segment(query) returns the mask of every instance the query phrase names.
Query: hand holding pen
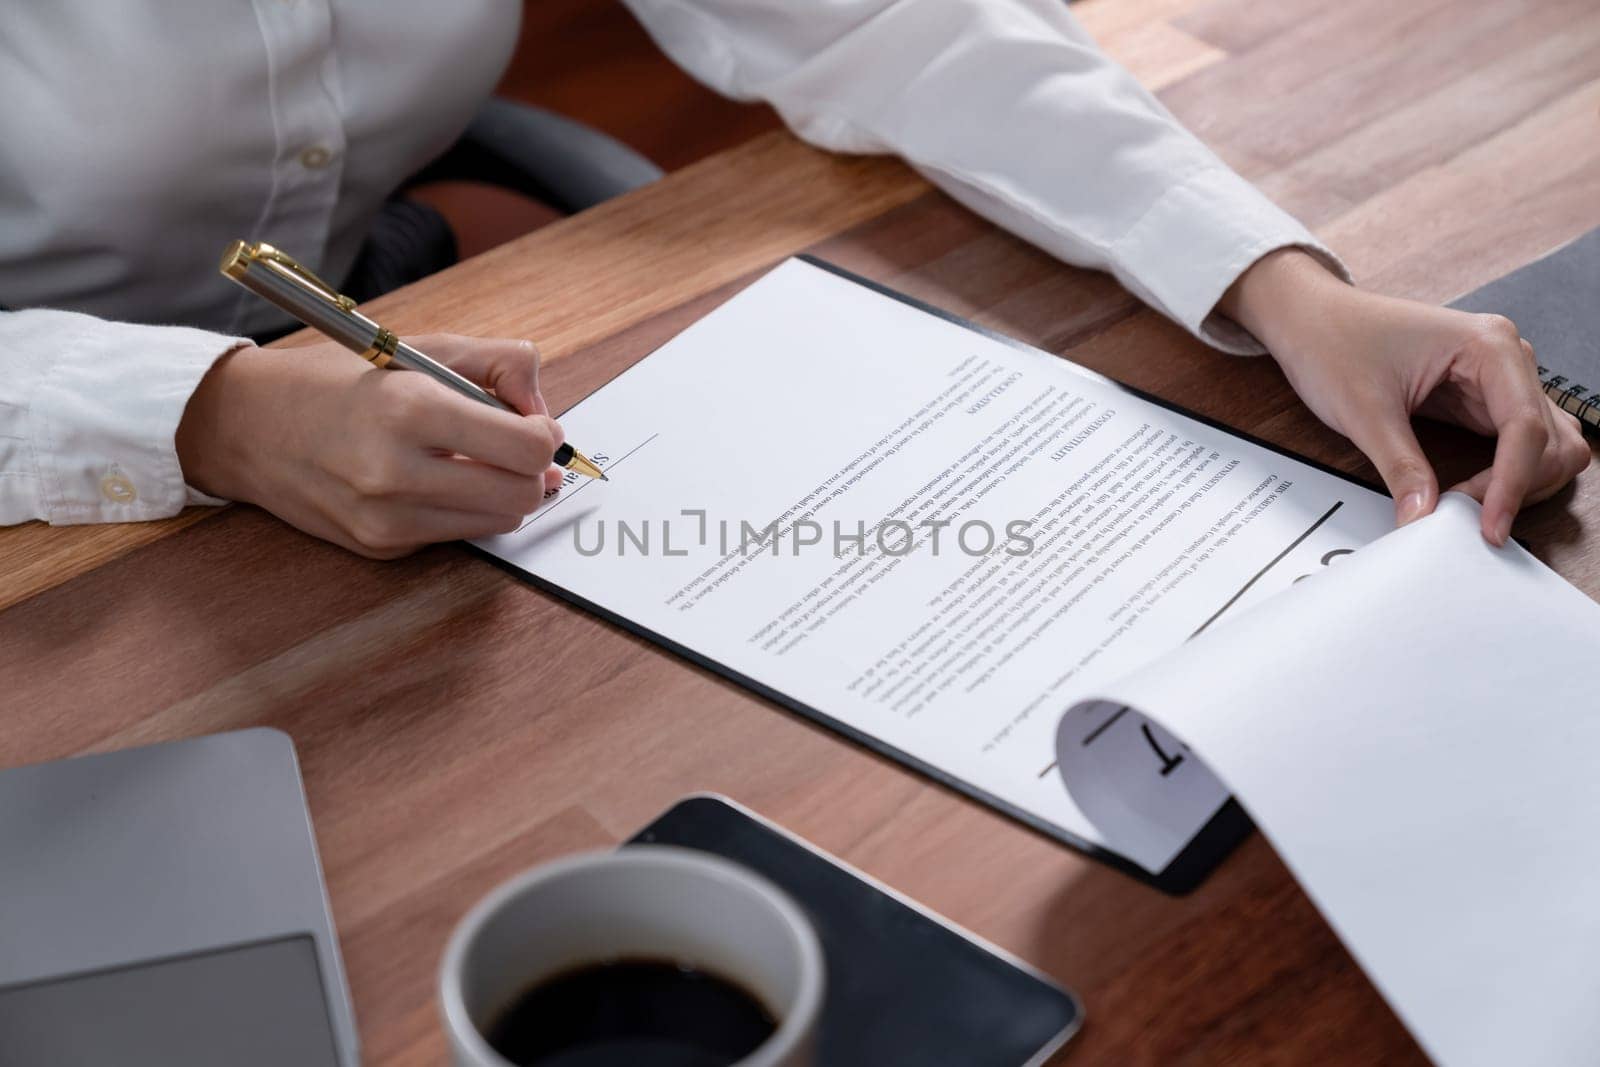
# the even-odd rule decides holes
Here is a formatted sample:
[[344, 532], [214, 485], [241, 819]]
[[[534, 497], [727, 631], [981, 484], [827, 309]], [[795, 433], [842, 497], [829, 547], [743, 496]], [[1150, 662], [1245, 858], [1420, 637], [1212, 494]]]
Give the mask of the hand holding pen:
[[241, 348], [215, 363], [193, 394], [179, 426], [177, 444], [185, 479], [200, 491], [257, 504], [310, 533], [370, 557], [393, 558], [435, 541], [481, 537], [514, 529], [562, 479], [561, 470], [551, 468], [565, 441], [538, 392], [538, 354], [529, 342], [433, 335], [416, 338], [416, 346], [465, 379], [487, 387], [505, 404], [492, 406], [440, 386], [424, 374], [376, 374], [334, 342], [289, 349]]
[[[221, 273], [304, 323], [359, 354], [380, 369], [404, 369], [421, 373], [472, 400], [510, 412], [515, 410], [492, 393], [436, 361], [356, 310], [356, 302], [342, 295], [287, 254], [263, 242], [235, 241], [224, 254], [220, 267]], [[562, 444], [554, 454], [553, 462], [590, 478], [606, 479], [598, 467], [569, 444]]]

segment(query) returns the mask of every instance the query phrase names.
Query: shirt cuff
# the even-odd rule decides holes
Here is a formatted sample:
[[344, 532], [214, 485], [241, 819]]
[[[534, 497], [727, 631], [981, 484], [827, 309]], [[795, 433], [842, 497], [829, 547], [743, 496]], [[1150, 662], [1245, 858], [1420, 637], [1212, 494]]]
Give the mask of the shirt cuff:
[[226, 503], [185, 485], [174, 438], [188, 402], [203, 376], [222, 356], [250, 344], [249, 340], [181, 327], [158, 327], [109, 322], [74, 313], [38, 310], [16, 314], [36, 317], [31, 325], [37, 338], [48, 338], [51, 356], [29, 405], [29, 432], [38, 469], [38, 511], [51, 525], [152, 520], [177, 514], [185, 505]]
[[1346, 283], [1352, 279], [1346, 266], [1304, 226], [1235, 172], [1219, 164], [1202, 169], [1165, 192], [1113, 247], [1111, 257], [1124, 284], [1209, 344], [1235, 354], [1262, 354], [1267, 350], [1247, 331], [1216, 311], [1217, 303], [1238, 278], [1264, 255], [1282, 248], [1300, 248], [1312, 254]]

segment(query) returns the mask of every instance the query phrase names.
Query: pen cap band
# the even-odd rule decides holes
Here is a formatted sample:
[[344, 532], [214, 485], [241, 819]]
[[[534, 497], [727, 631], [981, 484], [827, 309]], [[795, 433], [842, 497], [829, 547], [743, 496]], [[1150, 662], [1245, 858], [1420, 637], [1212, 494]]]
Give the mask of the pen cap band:
[[378, 368], [386, 367], [393, 358], [398, 342], [398, 337], [390, 330], [379, 327], [370, 345], [360, 354]]

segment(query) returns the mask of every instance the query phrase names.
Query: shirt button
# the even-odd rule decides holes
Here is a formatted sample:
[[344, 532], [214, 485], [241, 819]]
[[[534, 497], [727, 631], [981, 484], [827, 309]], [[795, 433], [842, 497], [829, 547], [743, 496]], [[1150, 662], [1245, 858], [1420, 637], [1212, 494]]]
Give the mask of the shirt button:
[[332, 153], [323, 146], [312, 146], [302, 151], [299, 157], [301, 164], [308, 169], [316, 170], [327, 166], [332, 161]]
[[105, 476], [101, 481], [100, 486], [102, 494], [108, 501], [119, 504], [129, 504], [137, 501], [137, 491], [131, 482], [121, 474], [113, 474]]

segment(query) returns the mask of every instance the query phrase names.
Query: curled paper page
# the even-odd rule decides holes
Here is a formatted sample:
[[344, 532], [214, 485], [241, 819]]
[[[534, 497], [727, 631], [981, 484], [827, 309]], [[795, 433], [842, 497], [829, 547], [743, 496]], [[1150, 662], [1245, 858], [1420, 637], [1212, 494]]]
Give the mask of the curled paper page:
[[1061, 720], [1057, 740], [1058, 767], [1075, 802], [1112, 847], [1148, 870], [1159, 871], [1193, 836], [1194, 811], [1214, 812], [1228, 797], [1229, 789], [1178, 740], [1162, 726], [1123, 702], [1100, 700], [1078, 704]]
[[1477, 504], [1451, 493], [1433, 516], [1392, 533], [1170, 654], [1068, 712], [1057, 731], [1060, 768], [1074, 800], [1114, 847], [1135, 856], [1163, 854], [1180, 811], [1205, 790], [1231, 789], [1426, 1052], [1443, 1065], [1593, 1063], [1600, 1049], [1600, 728], [1590, 668], [1600, 647], [1600, 607], [1514, 544], [1498, 551], [1481, 539]]

